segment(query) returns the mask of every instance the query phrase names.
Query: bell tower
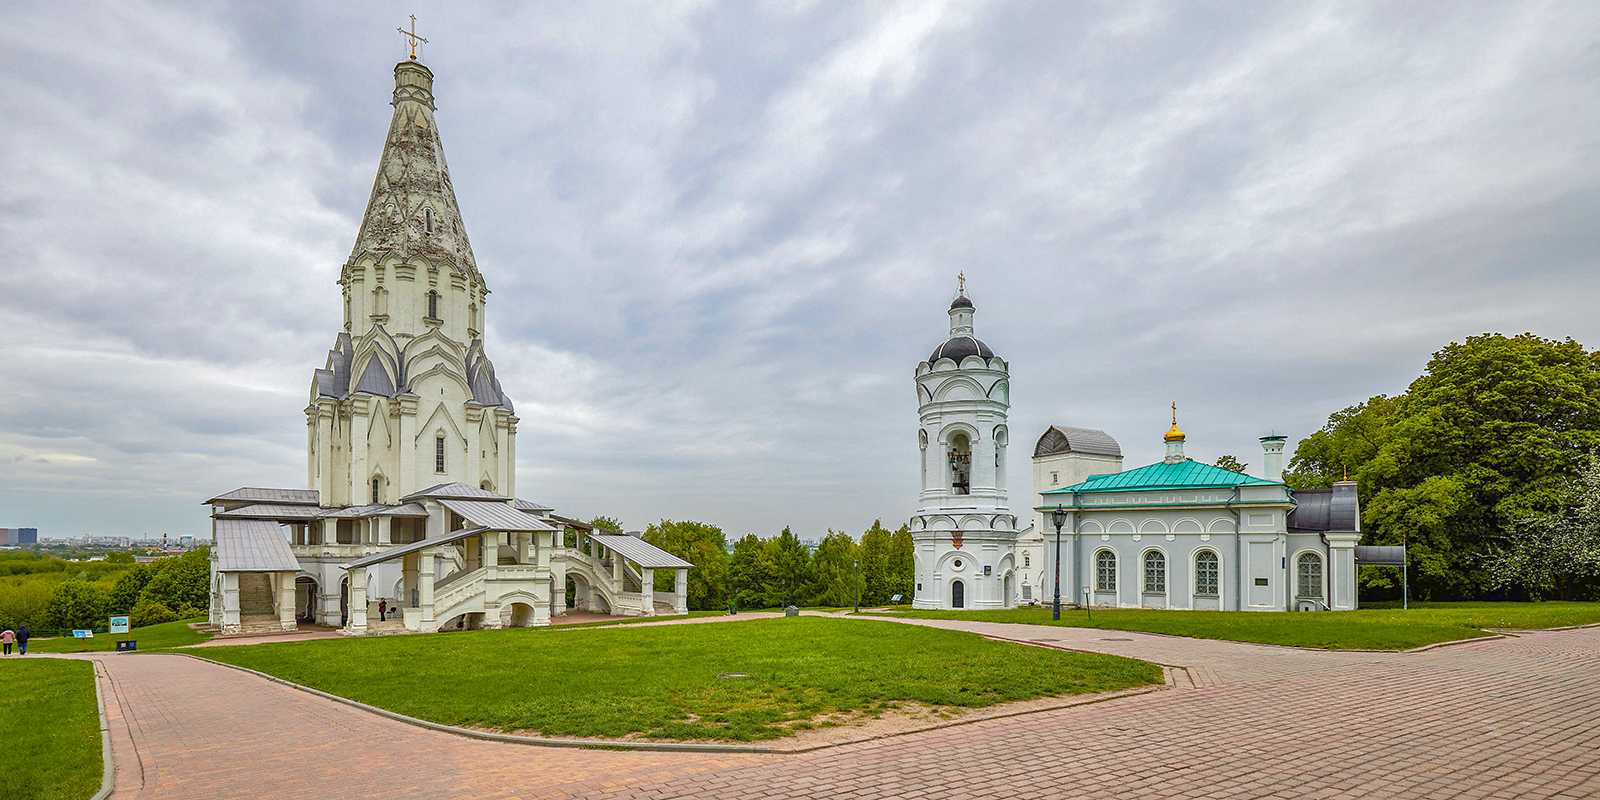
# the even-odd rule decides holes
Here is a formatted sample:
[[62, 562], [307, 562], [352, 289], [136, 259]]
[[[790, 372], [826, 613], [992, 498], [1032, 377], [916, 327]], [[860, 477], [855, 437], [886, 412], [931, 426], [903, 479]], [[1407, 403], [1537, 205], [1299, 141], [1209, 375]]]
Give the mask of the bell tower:
[[1015, 604], [1015, 558], [1016, 516], [1008, 509], [1006, 460], [1008, 443], [1009, 366], [975, 335], [975, 305], [967, 294], [962, 274], [957, 295], [948, 308], [949, 326], [947, 337], [915, 370], [919, 420], [920, 492], [918, 510], [909, 523], [915, 545], [916, 586], [912, 605], [921, 608], [1001, 608]]

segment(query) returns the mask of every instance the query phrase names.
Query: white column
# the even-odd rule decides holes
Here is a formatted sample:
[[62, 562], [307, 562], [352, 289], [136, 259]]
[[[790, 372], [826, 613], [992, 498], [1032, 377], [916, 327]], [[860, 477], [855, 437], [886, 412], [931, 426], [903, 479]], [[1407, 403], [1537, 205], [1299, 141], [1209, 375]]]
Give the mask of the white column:
[[[399, 472], [394, 481], [395, 490], [394, 497], [398, 504], [399, 499], [421, 488], [416, 482], [416, 452], [419, 445], [416, 439], [416, 419], [418, 402], [416, 396], [404, 396], [398, 399], [400, 439], [396, 445], [399, 452]], [[432, 454], [432, 442], [427, 443], [430, 459]]]
[[317, 413], [317, 465], [318, 477], [313, 486], [318, 489], [320, 502], [323, 507], [330, 507], [335, 504], [332, 462], [332, 453], [334, 442], [334, 406], [331, 400], [318, 401]]
[[392, 544], [392, 526], [393, 518], [388, 516], [377, 517], [378, 530], [377, 539], [377, 544], [387, 548]]
[[364, 505], [370, 497], [370, 487], [368, 471], [368, 431], [370, 419], [371, 400], [365, 396], [357, 396], [351, 400], [351, 436], [347, 446], [350, 466], [348, 505]]
[[510, 417], [508, 423], [506, 442], [504, 450], [507, 467], [504, 478], [505, 487], [502, 492], [505, 496], [516, 497], [516, 435], [518, 418]]
[[238, 573], [228, 572], [222, 574], [222, 598], [221, 633], [237, 633], [240, 629], [240, 615], [238, 577]]
[[655, 613], [653, 601], [653, 569], [640, 567], [641, 581], [641, 602], [644, 615], [651, 615]]
[[466, 477], [461, 481], [476, 488], [480, 484], [482, 472], [481, 456], [483, 447], [482, 432], [484, 407], [469, 402], [465, 410], [467, 454]]
[[346, 627], [347, 632], [358, 634], [365, 633], [367, 629], [367, 595], [366, 591], [367, 577], [367, 571], [364, 567], [349, 571], [349, 595], [348, 621]]
[[295, 584], [296, 573], [285, 571], [276, 573], [272, 576], [277, 582], [277, 607], [280, 625], [283, 630], [288, 631], [296, 630], [297, 626], [295, 616], [296, 607]]
[[419, 556], [418, 582], [419, 604], [421, 611], [421, 619], [425, 625], [435, 621], [434, 612], [434, 588], [436, 565], [436, 548], [429, 548], [422, 550]]
[[674, 610], [675, 614], [687, 614], [688, 569], [684, 568], [675, 570]]

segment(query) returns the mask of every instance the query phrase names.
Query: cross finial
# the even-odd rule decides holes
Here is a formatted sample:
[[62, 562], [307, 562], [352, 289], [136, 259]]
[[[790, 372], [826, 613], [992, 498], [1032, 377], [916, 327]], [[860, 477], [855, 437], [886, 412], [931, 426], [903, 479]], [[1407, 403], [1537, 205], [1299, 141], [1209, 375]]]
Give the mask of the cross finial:
[[407, 38], [410, 48], [409, 59], [413, 61], [417, 60], [417, 42], [428, 43], [428, 39], [421, 37], [416, 34], [416, 17], [414, 14], [409, 16], [411, 25], [410, 31], [397, 27], [397, 31]]
[[965, 283], [966, 281], [964, 271], [958, 272], [958, 291], [960, 296], [965, 296]]
[[1175, 427], [1177, 423], [1176, 418], [1176, 404], [1175, 400], [1171, 402], [1172, 423]]

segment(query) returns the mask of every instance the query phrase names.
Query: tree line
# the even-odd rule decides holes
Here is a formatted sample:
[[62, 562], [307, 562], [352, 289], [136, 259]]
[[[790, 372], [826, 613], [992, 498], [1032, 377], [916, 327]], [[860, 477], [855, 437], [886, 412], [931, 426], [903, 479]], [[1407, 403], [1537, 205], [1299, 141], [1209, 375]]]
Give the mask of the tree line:
[[[1550, 340], [1529, 333], [1516, 336], [1484, 333], [1435, 352], [1421, 375], [1399, 396], [1379, 395], [1331, 414], [1325, 426], [1299, 443], [1284, 477], [1292, 489], [1324, 487], [1347, 477], [1359, 481], [1364, 544], [1406, 544], [1412, 593], [1422, 598], [1445, 599], [1504, 597], [1600, 599], [1600, 415], [1600, 352], [1590, 352], [1575, 340]], [[1366, 595], [1398, 592], [1398, 570], [1370, 568], [1361, 571]]]
[[[728, 547], [728, 539], [719, 527], [702, 522], [663, 520], [646, 528], [643, 539], [696, 565], [688, 574], [688, 607], [695, 610], [722, 609], [734, 603], [743, 608], [764, 608], [788, 606], [852, 606], [859, 599], [864, 606], [888, 604], [897, 595], [909, 603], [913, 582], [913, 551], [910, 530], [904, 526], [891, 531], [876, 521], [858, 539], [845, 532], [830, 530], [811, 551], [787, 526], [777, 537], [763, 538], [748, 533]], [[671, 592], [674, 577], [657, 573], [655, 592]], [[598, 528], [621, 530], [613, 519], [602, 517], [591, 521]]]
[[146, 563], [134, 563], [131, 554], [115, 553], [104, 561], [79, 563], [40, 555], [8, 561], [8, 576], [0, 579], [0, 628], [15, 628], [24, 624], [37, 634], [60, 633], [76, 629], [107, 630], [110, 615], [127, 614], [135, 627], [206, 615], [209, 598], [209, 548], [203, 547], [176, 556]]

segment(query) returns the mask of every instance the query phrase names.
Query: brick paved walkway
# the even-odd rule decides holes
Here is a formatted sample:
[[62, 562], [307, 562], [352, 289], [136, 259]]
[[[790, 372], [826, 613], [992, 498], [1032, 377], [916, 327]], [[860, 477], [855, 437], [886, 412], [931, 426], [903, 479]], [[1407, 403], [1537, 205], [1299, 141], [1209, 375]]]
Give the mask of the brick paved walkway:
[[118, 764], [118, 797], [242, 797], [268, 793], [348, 797], [819, 798], [1114, 797], [1147, 798], [1587, 798], [1600, 796], [1600, 629], [1539, 633], [1412, 654], [1339, 654], [1094, 630], [941, 621], [927, 623], [1059, 646], [1114, 652], [1187, 667], [1194, 686], [1024, 717], [982, 722], [798, 755], [720, 755], [559, 750], [478, 741], [414, 728], [223, 668], [172, 655], [103, 656], [113, 687], [108, 703]]

